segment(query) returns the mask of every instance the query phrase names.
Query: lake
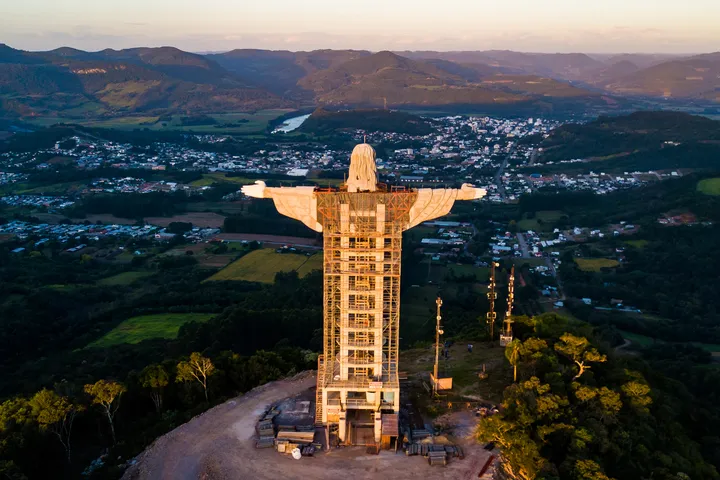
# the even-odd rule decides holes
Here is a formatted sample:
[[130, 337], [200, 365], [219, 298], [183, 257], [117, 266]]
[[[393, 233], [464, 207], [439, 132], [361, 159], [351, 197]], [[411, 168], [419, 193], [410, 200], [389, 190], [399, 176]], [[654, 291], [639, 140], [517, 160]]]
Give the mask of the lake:
[[291, 118], [286, 120], [278, 127], [272, 132], [274, 133], [281, 132], [286, 133], [290, 132], [300, 127], [305, 120], [310, 117], [310, 114], [300, 116]]

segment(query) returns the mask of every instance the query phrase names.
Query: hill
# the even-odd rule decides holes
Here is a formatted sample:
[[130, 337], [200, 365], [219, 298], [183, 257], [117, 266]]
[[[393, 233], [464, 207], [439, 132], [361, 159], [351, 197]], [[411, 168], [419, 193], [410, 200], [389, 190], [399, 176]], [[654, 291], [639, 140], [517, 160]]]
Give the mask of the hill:
[[207, 58], [170, 47], [85, 52], [80, 50], [64, 48], [46, 52], [26, 52], [3, 46], [0, 50], [0, 107], [11, 114], [23, 116], [58, 115], [75, 118], [132, 114], [159, 114], [190, 111], [194, 113], [232, 111], [242, 111], [281, 106], [286, 103], [266, 90], [254, 86]]
[[315, 93], [317, 104], [340, 107], [354, 106], [371, 107], [387, 106], [424, 107], [476, 105], [495, 107], [530, 108], [552, 110], [552, 102], [555, 98], [581, 100], [584, 106], [588, 102], [601, 102], [600, 95], [552, 79], [533, 76], [511, 75], [500, 73], [491, 67], [475, 64], [460, 64], [445, 60], [417, 61], [389, 52], [380, 52], [375, 54], [348, 61], [333, 68], [319, 71], [300, 80], [299, 85]]
[[298, 130], [305, 132], [320, 134], [326, 134], [336, 130], [352, 128], [357, 129], [403, 133], [414, 135], [426, 135], [432, 133], [433, 129], [427, 121], [417, 116], [402, 112], [376, 109], [368, 110], [350, 110], [333, 112], [320, 108], [314, 112], [303, 124]]
[[331, 68], [350, 60], [371, 55], [366, 51], [344, 50], [319, 50], [307, 52], [273, 51], [246, 49], [239, 49], [224, 53], [208, 55], [207, 58], [211, 59], [229, 71], [234, 73], [256, 85], [262, 85], [270, 91], [278, 95], [313, 99], [311, 95], [298, 86], [299, 80], [319, 70]]
[[720, 54], [709, 54], [683, 58], [660, 55], [605, 55], [524, 53], [504, 50], [439, 52], [430, 51], [372, 52], [357, 50], [276, 51], [245, 49], [201, 56], [172, 47], [113, 49], [91, 52], [65, 47], [43, 52], [27, 52], [0, 44], [0, 112], [7, 117], [55, 116], [72, 119], [92, 119], [132, 115], [147, 116], [190, 112], [194, 114], [244, 112], [262, 109], [325, 106], [336, 108], [358, 108], [395, 107], [525, 114], [570, 113], [621, 110], [636, 100], [622, 100], [622, 96], [660, 97], [686, 99], [703, 104], [720, 101]]
[[604, 63], [583, 53], [555, 54], [528, 53], [503, 50], [493, 50], [491, 51], [463, 51], [441, 52], [433, 51], [397, 52], [409, 58], [420, 60], [437, 59], [460, 63], [483, 64], [499, 69], [507, 73], [521, 73], [538, 75], [567, 80], [584, 79], [583, 73], [595, 70], [604, 67]]
[[637, 112], [627, 116], [603, 117], [587, 124], [568, 124], [554, 130], [541, 144], [543, 151], [540, 157], [541, 162], [567, 160], [579, 158], [597, 160], [586, 168], [595, 169], [621, 168], [627, 170], [644, 170], [674, 168], [697, 168], [720, 167], [720, 122], [703, 117], [674, 112]]
[[720, 101], [720, 54], [706, 54], [684, 59], [673, 60], [649, 67], [627, 75], [623, 75], [610, 81], [603, 86], [612, 93], [631, 95], [660, 96], [667, 98], [700, 98], [715, 101]]

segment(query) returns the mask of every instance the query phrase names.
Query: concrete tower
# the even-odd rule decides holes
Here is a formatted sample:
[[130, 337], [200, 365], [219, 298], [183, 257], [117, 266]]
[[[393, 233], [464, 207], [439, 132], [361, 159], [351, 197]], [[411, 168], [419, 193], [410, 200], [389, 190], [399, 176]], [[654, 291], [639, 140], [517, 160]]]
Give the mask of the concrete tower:
[[[301, 221], [316, 232], [323, 232], [324, 246], [324, 348], [318, 364], [316, 424], [337, 425], [340, 441], [348, 443], [379, 443], [384, 429], [388, 435], [397, 435], [389, 425], [396, 427], [396, 416], [400, 408], [398, 373], [401, 251], [402, 232], [420, 223], [448, 214], [456, 200], [471, 200], [481, 198], [487, 192], [465, 183], [460, 189], [423, 189], [391, 188], [377, 182], [374, 150], [367, 144], [360, 144], [353, 149], [347, 183], [339, 188], [293, 187], [268, 188], [263, 181], [242, 188], [243, 194], [258, 198], [272, 198], [279, 213]], [[383, 429], [383, 419], [388, 425]]]

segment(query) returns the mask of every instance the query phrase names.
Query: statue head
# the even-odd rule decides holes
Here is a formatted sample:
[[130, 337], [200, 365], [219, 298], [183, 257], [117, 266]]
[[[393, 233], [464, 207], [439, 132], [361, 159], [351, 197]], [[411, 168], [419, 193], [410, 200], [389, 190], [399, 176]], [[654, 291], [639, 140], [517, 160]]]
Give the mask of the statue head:
[[377, 187], [376, 164], [375, 162], [376, 154], [373, 148], [366, 143], [356, 145], [351, 155], [350, 165], [347, 183], [348, 192], [376, 191]]

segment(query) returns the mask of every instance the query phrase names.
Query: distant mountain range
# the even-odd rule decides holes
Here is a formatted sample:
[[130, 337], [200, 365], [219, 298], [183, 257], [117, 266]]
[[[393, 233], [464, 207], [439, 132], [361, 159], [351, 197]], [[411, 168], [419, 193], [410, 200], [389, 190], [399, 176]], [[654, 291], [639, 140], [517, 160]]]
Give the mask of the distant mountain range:
[[57, 116], [63, 118], [91, 118], [130, 115], [194, 114], [251, 111], [268, 108], [327, 107], [384, 107], [431, 108], [454, 107], [555, 112], [564, 108], [583, 109], [598, 106], [608, 109], [623, 104], [626, 98], [657, 97], [706, 102], [720, 102], [720, 53], [683, 57], [664, 55], [633, 55], [540, 54], [504, 51], [434, 52], [430, 51], [378, 52], [347, 50], [320, 50], [308, 52], [237, 50], [219, 54], [199, 55], [168, 47], [87, 52], [65, 47], [45, 52], [26, 52], [0, 44], [0, 117]]

